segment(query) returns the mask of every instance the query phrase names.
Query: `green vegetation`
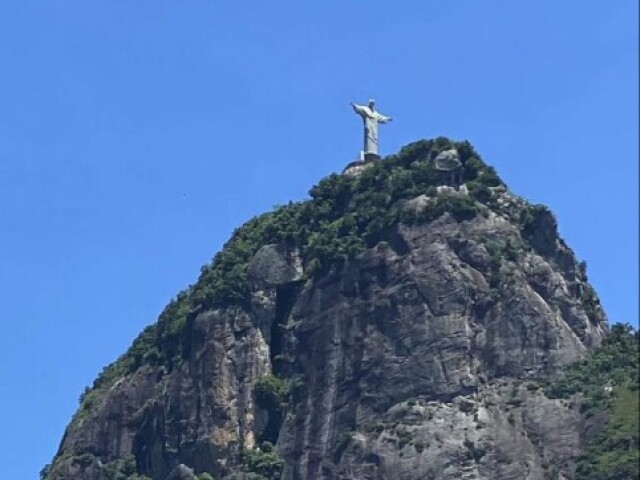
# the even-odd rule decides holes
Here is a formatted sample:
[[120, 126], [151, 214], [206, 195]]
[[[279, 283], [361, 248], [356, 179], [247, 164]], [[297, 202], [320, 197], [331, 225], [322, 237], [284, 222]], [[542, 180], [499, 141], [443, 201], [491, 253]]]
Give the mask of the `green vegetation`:
[[639, 437], [640, 424], [638, 420], [639, 404], [639, 396], [637, 388], [633, 390], [627, 386], [622, 386], [614, 392], [609, 421], [603, 432], [592, 441], [580, 457], [577, 468], [577, 480], [616, 480], [639, 478], [640, 472]]
[[256, 397], [256, 401], [258, 405], [270, 411], [277, 410], [281, 410], [286, 403], [288, 395], [289, 389], [287, 381], [271, 375], [263, 377], [256, 383], [254, 391]]
[[571, 365], [560, 378], [546, 388], [545, 393], [550, 398], [568, 398], [577, 393], [581, 393], [584, 397], [583, 410], [598, 409], [610, 405], [612, 396], [607, 393], [604, 387], [608, 385], [615, 387], [626, 385], [633, 389], [638, 390], [638, 336], [629, 325], [615, 324], [601, 345], [596, 349], [584, 360]]
[[409, 432], [405, 426], [401, 428], [396, 428], [395, 432], [398, 438], [398, 444], [400, 449], [404, 448], [404, 446], [411, 444], [413, 437], [410, 431]]
[[492, 197], [492, 193], [490, 189], [486, 184], [476, 181], [471, 181], [466, 184], [468, 190], [470, 195], [475, 199], [480, 202], [486, 204], [491, 202]]
[[90, 453], [86, 453], [79, 455], [62, 454], [55, 466], [47, 465], [40, 471], [40, 480], [65, 480], [68, 476], [66, 470], [67, 460], [72, 467], [81, 469], [83, 472], [92, 471], [91, 469], [98, 469], [100, 472], [100, 480], [151, 480], [148, 476], [137, 474], [136, 458], [132, 455], [127, 455], [119, 459], [108, 462], [104, 464], [100, 464], [97, 457]]
[[264, 376], [255, 384], [254, 391], [257, 405], [267, 411], [269, 416], [268, 423], [258, 437], [258, 441], [276, 442], [283, 419], [289, 393], [289, 385], [287, 381], [274, 376]]
[[197, 476], [197, 480], [215, 480], [215, 478], [210, 474], [206, 472], [205, 472], [198, 475]]
[[[73, 457], [71, 463], [72, 467], [73, 466], [79, 465], [81, 469], [85, 469], [94, 463], [95, 456], [89, 453], [86, 453], [81, 455]], [[135, 462], [134, 464], [134, 471], [135, 469]]]
[[639, 335], [628, 325], [615, 324], [600, 347], [590, 354], [588, 358], [571, 366], [562, 377], [547, 387], [546, 394], [552, 398], [566, 398], [579, 393], [583, 398], [581, 410], [588, 418], [606, 415], [608, 420], [603, 430], [590, 441], [578, 460], [576, 474], [578, 480], [616, 480], [638, 478], [640, 461], [639, 448], [639, 361], [638, 357]]
[[149, 477], [137, 474], [136, 460], [133, 455], [127, 455], [124, 457], [107, 463], [102, 467], [101, 479], [106, 480], [148, 480]]
[[272, 444], [264, 441], [259, 449], [247, 451], [243, 454], [243, 463], [245, 472], [251, 474], [251, 478], [255, 480], [278, 480], [281, 478], [284, 462], [277, 454]]
[[543, 256], [552, 255], [556, 250], [556, 241], [558, 237], [557, 224], [556, 218], [553, 214], [545, 205], [530, 205], [520, 211], [519, 223], [522, 237], [533, 249]]

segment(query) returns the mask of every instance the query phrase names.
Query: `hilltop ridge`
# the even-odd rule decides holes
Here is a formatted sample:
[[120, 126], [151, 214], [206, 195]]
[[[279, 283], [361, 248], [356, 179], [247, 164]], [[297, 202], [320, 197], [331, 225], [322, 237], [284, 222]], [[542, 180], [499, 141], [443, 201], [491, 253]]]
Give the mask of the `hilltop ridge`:
[[[196, 283], [173, 298], [156, 322], [145, 329], [122, 356], [104, 370], [82, 396], [80, 406], [67, 429], [54, 462], [43, 475], [49, 480], [179, 479], [207, 475], [223, 478], [345, 479], [350, 478], [525, 478], [547, 478], [551, 471], [575, 479], [575, 463], [583, 443], [584, 418], [568, 403], [548, 396], [539, 388], [601, 343], [608, 330], [604, 312], [586, 276], [586, 267], [558, 235], [556, 218], [545, 206], [532, 204], [511, 193], [492, 167], [487, 165], [469, 143], [440, 138], [416, 142], [352, 175], [331, 174], [310, 189], [310, 200], [290, 203], [250, 220], [234, 232], [222, 250], [203, 269]], [[457, 185], [448, 186], [449, 178], [433, 166], [438, 154], [455, 148], [461, 163]]]

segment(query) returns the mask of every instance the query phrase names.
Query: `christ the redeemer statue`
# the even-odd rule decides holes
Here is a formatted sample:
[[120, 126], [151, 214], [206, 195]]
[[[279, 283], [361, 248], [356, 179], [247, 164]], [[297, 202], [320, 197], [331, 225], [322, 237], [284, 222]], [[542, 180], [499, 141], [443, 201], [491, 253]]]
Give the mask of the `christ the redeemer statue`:
[[380, 158], [378, 154], [378, 123], [385, 123], [392, 121], [392, 117], [382, 115], [375, 110], [375, 100], [372, 99], [368, 101], [368, 105], [359, 105], [352, 103], [351, 104], [355, 112], [363, 118], [364, 128], [364, 160], [367, 161], [375, 160]]

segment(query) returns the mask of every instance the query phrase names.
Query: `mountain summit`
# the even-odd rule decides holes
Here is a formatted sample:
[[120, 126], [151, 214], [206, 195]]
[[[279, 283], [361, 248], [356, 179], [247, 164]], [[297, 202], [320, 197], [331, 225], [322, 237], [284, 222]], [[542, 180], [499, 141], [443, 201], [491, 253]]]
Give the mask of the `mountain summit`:
[[[357, 165], [344, 174], [330, 175], [310, 190], [310, 199], [277, 208], [242, 225], [203, 271], [197, 282], [170, 302], [156, 323], [144, 329], [126, 353], [104, 370], [84, 394], [52, 463], [41, 474], [48, 480], [334, 479], [573, 479], [589, 425], [573, 391], [552, 395], [544, 387], [602, 343], [609, 329], [597, 296], [587, 280], [585, 266], [558, 235], [556, 219], [545, 206], [531, 204], [513, 194], [468, 143], [440, 138], [415, 142], [380, 161]], [[455, 173], [437, 168], [436, 159], [448, 156], [460, 163]]]

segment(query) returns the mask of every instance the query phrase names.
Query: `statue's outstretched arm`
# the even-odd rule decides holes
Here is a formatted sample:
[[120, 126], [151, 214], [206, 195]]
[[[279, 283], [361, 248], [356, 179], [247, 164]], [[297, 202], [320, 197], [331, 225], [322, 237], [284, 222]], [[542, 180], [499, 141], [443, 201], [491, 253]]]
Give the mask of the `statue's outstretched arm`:
[[351, 105], [355, 112], [360, 115], [366, 115], [365, 107], [360, 105], [354, 104], [356, 103], [351, 102]]
[[379, 114], [378, 115], [378, 119], [377, 117], [378, 122], [383, 123], [385, 123], [393, 121], [393, 119], [391, 116], [387, 116]]

